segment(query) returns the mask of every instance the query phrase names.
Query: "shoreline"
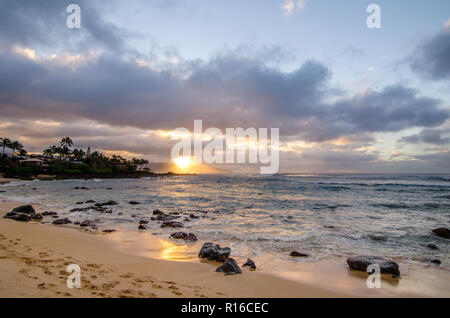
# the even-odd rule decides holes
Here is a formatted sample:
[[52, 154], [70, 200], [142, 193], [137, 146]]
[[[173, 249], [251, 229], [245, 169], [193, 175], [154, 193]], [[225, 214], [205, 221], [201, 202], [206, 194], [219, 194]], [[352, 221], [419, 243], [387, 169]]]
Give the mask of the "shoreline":
[[[0, 263], [4, 272], [0, 275], [0, 297], [219, 297], [244, 297], [274, 298], [317, 297], [325, 298], [336, 297], [449, 297], [448, 284], [450, 276], [446, 271], [416, 268], [408, 266], [407, 274], [396, 280], [387, 275], [382, 275], [383, 289], [367, 289], [366, 284], [367, 273], [351, 271], [344, 265], [345, 259], [334, 259], [308, 263], [294, 262], [295, 266], [283, 267], [283, 263], [267, 259], [263, 270], [251, 271], [244, 269], [242, 275], [228, 276], [214, 272], [219, 263], [200, 260], [177, 251], [174, 245], [153, 236], [149, 233], [120, 231], [111, 234], [86, 232], [76, 228], [43, 224], [24, 223], [12, 220], [3, 219], [3, 215], [21, 204], [14, 202], [4, 202], [0, 208]], [[82, 289], [67, 289], [65, 280], [69, 274], [64, 271], [69, 263], [79, 264], [82, 271]], [[133, 242], [143, 245], [154, 253], [133, 249]], [[34, 205], [39, 212], [43, 212], [43, 207]], [[187, 249], [183, 246], [178, 246], [182, 251]]]

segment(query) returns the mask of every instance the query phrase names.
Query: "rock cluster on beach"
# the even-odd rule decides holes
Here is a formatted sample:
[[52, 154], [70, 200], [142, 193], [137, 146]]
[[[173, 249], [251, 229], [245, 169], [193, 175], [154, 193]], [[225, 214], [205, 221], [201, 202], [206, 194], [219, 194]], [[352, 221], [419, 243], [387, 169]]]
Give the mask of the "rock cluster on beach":
[[[226, 275], [233, 275], [243, 273], [234, 259], [229, 257], [231, 253], [231, 249], [228, 247], [220, 247], [220, 245], [211, 243], [204, 243], [198, 255], [200, 258], [207, 259], [210, 261], [214, 261], [224, 263], [216, 269], [216, 272], [222, 272]], [[247, 266], [252, 269], [256, 269], [256, 265], [252, 260], [248, 259], [247, 262], [242, 266]]]
[[4, 218], [12, 219], [18, 221], [23, 221], [25, 222], [35, 220], [42, 220], [43, 218], [42, 214], [36, 213], [35, 209], [30, 205], [25, 205], [13, 209], [13, 210], [5, 215]]
[[172, 233], [170, 236], [175, 239], [182, 239], [182, 240], [190, 242], [197, 241], [197, 238], [195, 234], [191, 233], [179, 232], [174, 232], [176, 233]]
[[395, 262], [383, 259], [384, 258], [365, 256], [357, 256], [355, 257], [351, 257], [347, 259], [347, 263], [351, 269], [362, 271], [366, 272], [368, 267], [371, 265], [379, 265], [381, 273], [390, 274], [396, 276], [400, 276], [399, 265]]

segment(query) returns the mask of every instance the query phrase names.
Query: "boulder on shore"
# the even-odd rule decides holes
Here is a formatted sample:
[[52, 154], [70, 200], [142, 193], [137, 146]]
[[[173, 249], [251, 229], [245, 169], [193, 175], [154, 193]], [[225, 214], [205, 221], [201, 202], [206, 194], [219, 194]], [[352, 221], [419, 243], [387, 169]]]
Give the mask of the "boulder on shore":
[[229, 247], [221, 248], [220, 245], [215, 245], [212, 243], [205, 243], [199, 252], [198, 256], [201, 258], [206, 258], [211, 261], [224, 262], [229, 256], [231, 252], [231, 250]]
[[441, 227], [441, 228], [434, 229], [432, 232], [437, 236], [440, 237], [448, 239], [450, 239], [450, 230], [446, 228]]
[[381, 273], [390, 274], [396, 276], [400, 276], [399, 265], [395, 262], [383, 259], [378, 257], [362, 256], [357, 256], [355, 257], [351, 257], [347, 259], [347, 263], [351, 269], [362, 271], [366, 272], [368, 267], [376, 264], [380, 266]]
[[222, 272], [226, 274], [224, 275], [230, 275], [241, 274], [242, 272], [235, 260], [232, 258], [227, 258], [223, 264], [215, 270], [217, 271], [215, 272]]
[[34, 208], [30, 205], [25, 205], [23, 206], [17, 207], [15, 208], [10, 212], [5, 215], [4, 218], [11, 219], [18, 221], [22, 221], [27, 222], [33, 220], [42, 220], [43, 218], [42, 214], [36, 213]]
[[248, 258], [246, 263], [242, 265], [244, 267], [248, 267], [253, 270], [256, 269], [256, 265], [253, 260], [249, 259]]

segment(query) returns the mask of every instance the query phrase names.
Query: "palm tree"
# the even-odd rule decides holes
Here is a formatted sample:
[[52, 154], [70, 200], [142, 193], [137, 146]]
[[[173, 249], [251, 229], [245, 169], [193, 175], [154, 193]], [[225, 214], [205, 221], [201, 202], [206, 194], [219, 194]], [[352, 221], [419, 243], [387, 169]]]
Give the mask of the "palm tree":
[[2, 154], [3, 156], [5, 152], [5, 148], [10, 148], [11, 140], [5, 137], [1, 137], [3, 138], [0, 138], [0, 145], [2, 148]]
[[81, 149], [74, 149], [72, 153], [73, 156], [75, 160], [79, 161], [83, 159], [86, 155], [84, 151]]
[[21, 151], [19, 150], [23, 149], [23, 145], [18, 141], [15, 141], [10, 143], [9, 148], [13, 149], [12, 150], [12, 153], [14, 156], [15, 150]]
[[70, 137], [64, 137], [66, 138], [62, 138], [60, 144], [63, 148], [64, 146], [70, 149], [72, 147], [73, 143], [73, 142]]

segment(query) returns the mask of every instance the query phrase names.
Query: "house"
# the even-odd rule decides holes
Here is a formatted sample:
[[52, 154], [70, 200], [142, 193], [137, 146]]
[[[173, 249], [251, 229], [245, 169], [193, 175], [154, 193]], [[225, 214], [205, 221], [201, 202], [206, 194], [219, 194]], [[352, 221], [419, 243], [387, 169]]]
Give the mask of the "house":
[[44, 165], [44, 161], [36, 158], [30, 158], [21, 161], [21, 165], [27, 167], [33, 167], [42, 166]]

